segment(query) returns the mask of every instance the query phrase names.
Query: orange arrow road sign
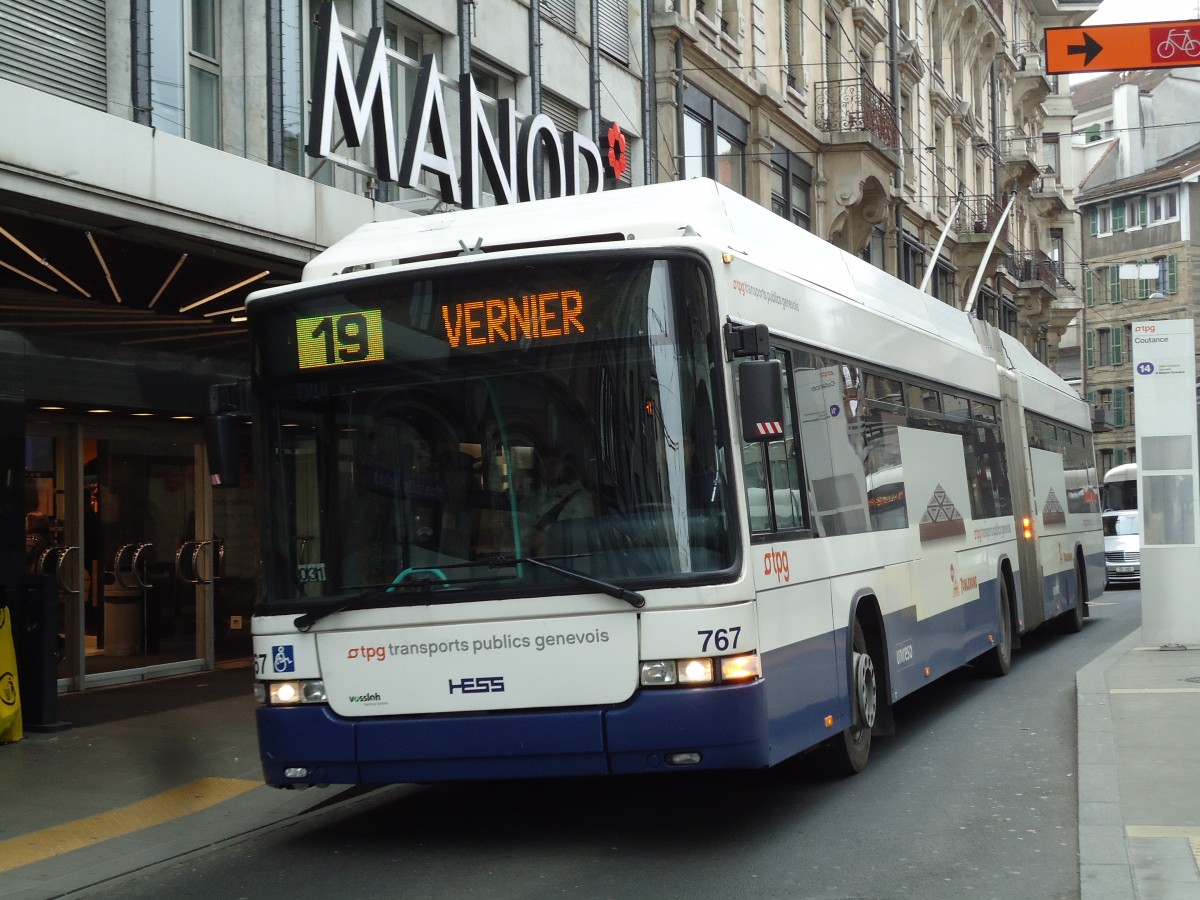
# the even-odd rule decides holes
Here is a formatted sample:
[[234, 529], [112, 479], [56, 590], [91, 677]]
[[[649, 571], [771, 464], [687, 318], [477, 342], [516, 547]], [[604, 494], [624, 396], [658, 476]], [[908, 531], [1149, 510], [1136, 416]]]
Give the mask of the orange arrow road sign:
[[1200, 20], [1052, 28], [1045, 29], [1046, 53], [1046, 73], [1053, 74], [1116, 71], [1167, 67], [1200, 66]]

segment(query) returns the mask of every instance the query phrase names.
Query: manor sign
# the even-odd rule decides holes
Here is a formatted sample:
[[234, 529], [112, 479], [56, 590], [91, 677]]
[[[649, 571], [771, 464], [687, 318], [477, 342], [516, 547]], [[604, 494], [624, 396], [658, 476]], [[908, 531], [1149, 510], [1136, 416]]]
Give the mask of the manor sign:
[[[561, 136], [547, 114], [530, 115], [519, 124], [511, 99], [497, 100], [499, 136], [493, 136], [482, 98], [469, 72], [459, 79], [458, 144], [452, 143], [451, 127], [435, 57], [428, 55], [422, 58], [403, 147], [398, 144], [393, 116], [395, 105], [388, 73], [389, 50], [385, 47], [382, 27], [370, 29], [357, 75], [353, 71], [333, 2], [325, 2], [319, 12], [316, 62], [313, 77], [313, 100], [306, 151], [311, 157], [345, 160], [333, 153], [335, 109], [347, 146], [362, 147], [370, 124], [375, 178], [427, 193], [421, 179], [426, 172], [436, 177], [442, 201], [468, 208], [483, 206], [484, 173], [492, 188], [496, 205], [539, 199], [542, 189], [535, 160], [539, 146], [550, 196], [601, 192], [605, 171], [602, 153], [594, 141], [574, 130]], [[615, 137], [609, 136], [608, 162], [618, 177], [625, 164], [625, 138], [614, 124]], [[453, 149], [457, 146], [462, 167], [460, 179]]]

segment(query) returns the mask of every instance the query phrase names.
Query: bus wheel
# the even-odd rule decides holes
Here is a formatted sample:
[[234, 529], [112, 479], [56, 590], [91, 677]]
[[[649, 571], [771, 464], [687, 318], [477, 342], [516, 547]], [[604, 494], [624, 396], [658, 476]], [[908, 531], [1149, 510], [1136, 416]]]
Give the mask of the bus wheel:
[[1063, 631], [1068, 634], [1082, 632], [1083, 626], [1085, 609], [1086, 585], [1086, 576], [1077, 558], [1075, 566], [1076, 600], [1073, 609], [1064, 614], [1060, 620]]
[[998, 635], [994, 646], [981, 657], [979, 667], [984, 674], [993, 677], [1002, 677], [1010, 672], [1013, 646], [1011, 613], [1007, 581], [1002, 575], [999, 580], [998, 603]]
[[828, 753], [829, 769], [836, 774], [851, 775], [861, 772], [867, 766], [878, 704], [878, 683], [874, 662], [868, 651], [867, 643], [861, 626], [856, 618], [853, 631], [853, 676], [851, 685], [853, 709], [852, 724], [833, 740]]

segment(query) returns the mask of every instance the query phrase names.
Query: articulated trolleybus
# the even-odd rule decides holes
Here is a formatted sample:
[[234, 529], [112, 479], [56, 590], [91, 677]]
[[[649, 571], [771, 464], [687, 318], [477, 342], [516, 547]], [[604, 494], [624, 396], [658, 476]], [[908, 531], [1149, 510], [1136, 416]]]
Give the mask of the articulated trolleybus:
[[301, 284], [258, 292], [246, 303], [256, 365], [249, 391], [217, 387], [214, 398], [242, 397], [210, 420], [210, 452], [227, 460], [239, 417], [253, 419], [262, 538], [262, 587], [252, 624], [258, 695], [257, 722], [266, 782], [279, 787], [768, 767], [807, 750], [821, 750], [835, 769], [855, 773], [866, 765], [873, 735], [890, 730], [894, 702], [967, 663], [1003, 675], [1022, 634], [1053, 619], [1077, 631], [1104, 583], [1100, 511], [1087, 405], [1015, 340], [868, 265], [707, 179], [366, 225], [308, 263]]

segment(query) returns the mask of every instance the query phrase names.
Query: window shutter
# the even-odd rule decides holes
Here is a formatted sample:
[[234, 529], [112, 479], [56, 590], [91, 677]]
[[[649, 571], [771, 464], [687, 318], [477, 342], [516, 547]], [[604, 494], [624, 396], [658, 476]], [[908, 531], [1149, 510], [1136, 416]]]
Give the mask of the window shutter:
[[1112, 212], [1112, 231], [1116, 233], [1125, 231], [1126, 211], [1126, 204], [1123, 202], [1118, 202], [1113, 205]]
[[[0, 77], [102, 111], [107, 111], [107, 35], [104, 3], [87, 0], [11, 0], [0, 5]], [[129, 3], [125, 3], [126, 25], [128, 30]]]
[[1093, 307], [1095, 299], [1094, 294], [1093, 272], [1089, 269], [1084, 269], [1084, 289], [1085, 303], [1087, 307]]
[[573, 33], [577, 31], [576, 18], [576, 0], [541, 0], [540, 8], [542, 17], [548, 19], [568, 31]]
[[1124, 463], [1125, 459], [1125, 452], [1124, 448], [1116, 448], [1114, 451], [1114, 465], [1120, 465]]
[[[1147, 299], [1151, 290], [1150, 285], [1150, 281], [1143, 279], [1138, 279], [1137, 299]], [[1141, 260], [1138, 264], [1143, 265], [1152, 263], [1152, 260]]]
[[1110, 332], [1111, 364], [1118, 365], [1122, 363], [1123, 336], [1124, 332], [1122, 328], [1118, 327], [1113, 327]]
[[1099, 233], [1098, 218], [1098, 208], [1093, 207], [1089, 210], [1090, 236], [1097, 236]]
[[1113, 423], [1114, 427], [1124, 427], [1126, 423], [1125, 410], [1125, 396], [1124, 391], [1118, 389], [1113, 392]]
[[1119, 303], [1121, 299], [1120, 292], [1120, 272], [1118, 264], [1114, 264], [1108, 267], [1108, 290], [1109, 294], [1108, 298], [1110, 303]]
[[1141, 196], [1138, 202], [1138, 215], [1139, 219], [1138, 224], [1145, 227], [1149, 221], [1149, 199], [1145, 196]]
[[[1095, 332], [1089, 330], [1086, 334], [1085, 346], [1086, 360], [1086, 366], [1089, 368], [1095, 368]], [[1091, 393], [1089, 397], [1093, 396]]]
[[625, 65], [629, 64], [629, 47], [630, 41], [629, 28], [630, 14], [627, 5], [628, 0], [596, 0], [599, 4], [599, 46], [602, 51]]
[[1177, 275], [1176, 263], [1177, 259], [1175, 254], [1170, 254], [1167, 258], [1167, 293], [1174, 294], [1178, 292]]

